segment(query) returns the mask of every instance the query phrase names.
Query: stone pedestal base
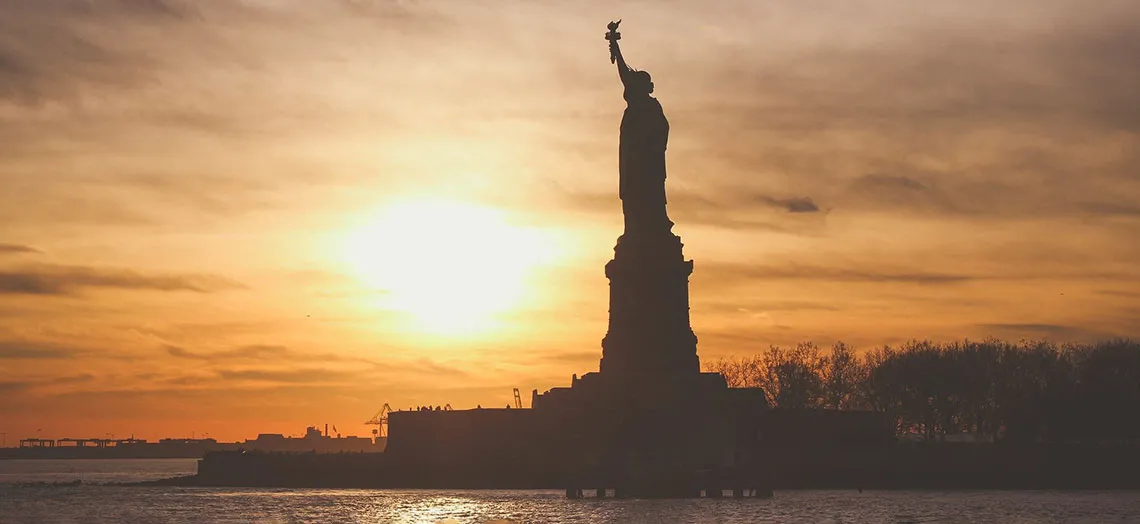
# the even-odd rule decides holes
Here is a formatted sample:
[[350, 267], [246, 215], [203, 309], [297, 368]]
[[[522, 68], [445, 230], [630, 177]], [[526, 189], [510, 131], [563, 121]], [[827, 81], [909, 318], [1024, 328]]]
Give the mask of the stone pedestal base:
[[648, 374], [697, 374], [700, 369], [696, 348], [697, 339], [690, 325], [689, 312], [688, 278], [693, 269], [693, 262], [684, 260], [680, 238], [668, 232], [656, 235], [625, 235], [618, 240], [614, 259], [606, 265], [606, 275], [610, 282], [610, 319], [608, 332], [602, 342], [603, 350], [600, 371], [603, 375], [622, 376]]

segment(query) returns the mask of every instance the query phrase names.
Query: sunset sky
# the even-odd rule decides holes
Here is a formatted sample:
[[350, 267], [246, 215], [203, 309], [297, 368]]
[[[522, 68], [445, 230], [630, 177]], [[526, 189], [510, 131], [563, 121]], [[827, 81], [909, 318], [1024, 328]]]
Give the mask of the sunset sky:
[[379, 0], [0, 0], [0, 427], [10, 446], [20, 437], [190, 436], [243, 439], [261, 432], [300, 433], [306, 424], [335, 424], [344, 434], [367, 434], [366, 420], [383, 405], [504, 406], [512, 392], [568, 385], [571, 374], [596, 370], [606, 327], [608, 291], [603, 269], [623, 224], [617, 190], [618, 125], [625, 102], [603, 36], [608, 21], [622, 17], [623, 50], [631, 66], [649, 71], [672, 128], [668, 159], [669, 212], [695, 266], [691, 282], [692, 321], [702, 359], [758, 353], [772, 344], [845, 341], [859, 349], [911, 339], [1024, 338], [1077, 341], [1140, 336], [1140, 4], [1135, 1], [843, 1]]

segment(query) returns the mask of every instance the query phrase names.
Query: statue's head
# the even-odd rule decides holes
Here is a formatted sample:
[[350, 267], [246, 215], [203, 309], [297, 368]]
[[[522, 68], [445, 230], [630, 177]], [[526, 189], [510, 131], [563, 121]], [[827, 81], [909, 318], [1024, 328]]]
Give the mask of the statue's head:
[[629, 83], [626, 87], [626, 98], [643, 96], [647, 96], [653, 92], [654, 86], [650, 75], [647, 71], [633, 71]]

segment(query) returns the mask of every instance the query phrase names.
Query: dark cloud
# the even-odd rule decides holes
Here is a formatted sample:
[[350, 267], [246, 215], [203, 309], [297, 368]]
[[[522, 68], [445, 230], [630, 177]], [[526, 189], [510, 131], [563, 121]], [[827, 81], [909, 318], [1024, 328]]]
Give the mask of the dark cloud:
[[1108, 216], [1135, 217], [1140, 217], [1140, 206], [1132, 202], [1110, 202], [1106, 200], [1101, 202], [1090, 202], [1081, 204], [1082, 209], [1090, 214]]
[[[698, 190], [672, 186], [668, 188], [668, 207], [670, 216], [678, 223], [705, 225], [737, 230], [759, 230], [785, 233], [810, 234], [817, 232], [822, 223], [817, 219], [804, 219], [805, 215], [823, 214], [812, 197], [775, 197], [760, 189], [736, 185], [705, 187]], [[582, 212], [610, 215], [621, 212], [621, 201], [615, 193], [585, 193], [555, 186], [561, 202]]]
[[836, 197], [838, 207], [857, 210], [871, 210], [896, 214], [917, 214], [934, 216], [965, 217], [988, 220], [999, 220], [1029, 216], [1052, 218], [1079, 216], [1140, 218], [1140, 206], [1099, 189], [1085, 188], [1072, 188], [1073, 194], [1063, 195], [1058, 193], [1058, 189], [1036, 185], [1027, 188], [1019, 186], [1014, 178], [980, 181], [928, 174], [921, 177], [872, 173], [851, 179]]
[[1114, 289], [1103, 289], [1095, 291], [1099, 294], [1129, 298], [1140, 298], [1140, 291], [1133, 291]]
[[352, 370], [320, 368], [286, 369], [211, 369], [197, 374], [161, 377], [155, 376], [146, 380], [172, 386], [197, 386], [225, 381], [241, 380], [261, 382], [273, 382], [293, 384], [362, 381], [375, 382], [378, 371], [390, 376], [408, 374], [433, 377], [466, 377], [471, 375], [459, 367], [439, 363], [426, 358], [410, 361], [393, 360], [382, 363], [362, 358], [326, 353], [305, 353], [274, 345], [250, 345], [228, 350], [212, 352], [194, 352], [178, 346], [168, 345], [163, 347], [168, 355], [177, 358], [198, 361], [214, 366], [225, 366], [243, 362], [248, 363], [298, 364], [329, 363], [352, 366]]
[[771, 335], [771, 331], [784, 328], [780, 326], [756, 326], [746, 329], [728, 330], [705, 330], [698, 334], [699, 345], [737, 348], [733, 351], [749, 352], [756, 351], [769, 347], [773, 342]]
[[19, 393], [29, 389], [35, 384], [28, 381], [0, 381], [0, 393], [9, 394]]
[[898, 209], [909, 209], [920, 208], [945, 212], [952, 212], [957, 210], [956, 206], [941, 192], [927, 184], [910, 177], [880, 174], [868, 174], [855, 179], [848, 186], [849, 194], [862, 203], [870, 203], [872, 207]]
[[218, 373], [219, 377], [225, 380], [242, 380], [287, 383], [314, 383], [334, 381], [346, 381], [358, 375], [352, 372], [319, 368], [311, 369], [281, 370], [250, 369], [244, 370], [223, 370]]
[[96, 378], [93, 374], [87, 373], [83, 373], [77, 375], [58, 377], [46, 381], [51, 384], [79, 384], [92, 382], [96, 380]]
[[[45, 411], [62, 404], [78, 412], [103, 413], [112, 407], [115, 413], [127, 413], [157, 417], [206, 417], [201, 420], [216, 420], [235, 416], [229, 408], [237, 406], [253, 409], [263, 415], [280, 416], [283, 421], [298, 417], [297, 406], [304, 402], [317, 412], [325, 399], [349, 396], [360, 391], [357, 385], [340, 386], [334, 383], [320, 382], [309, 384], [294, 382], [268, 383], [264, 381], [236, 383], [213, 380], [162, 385], [151, 387], [133, 385], [125, 387], [108, 384], [106, 389], [99, 387], [77, 388], [40, 397], [38, 404], [28, 403], [17, 405], [0, 403], [0, 410], [34, 407]], [[177, 415], [171, 415], [171, 406], [177, 406]], [[371, 384], [384, 384], [374, 380]]]
[[203, 360], [208, 359], [205, 356], [197, 354], [178, 346], [166, 345], [164, 347], [168, 355], [179, 358], [185, 358]]
[[0, 243], [0, 255], [9, 254], [26, 254], [31, 253], [38, 254], [43, 252], [31, 246], [7, 243]]
[[702, 313], [739, 313], [746, 314], [770, 311], [839, 311], [844, 309], [838, 306], [821, 302], [788, 300], [784, 301], [761, 301], [757, 302], [751, 301], [746, 298], [735, 297], [727, 301], [722, 297], [714, 297], [712, 302], [700, 305]]
[[71, 359], [84, 352], [75, 348], [52, 344], [27, 341], [9, 340], [0, 342], [0, 360], [7, 359]]
[[[442, 23], [453, 18], [445, 9], [424, 8], [420, 3], [340, 0], [319, 6], [286, 6], [230, 0], [205, 3], [169, 0], [6, 0], [3, 5], [4, 16], [0, 18], [0, 98], [35, 107], [51, 100], [76, 108], [76, 102], [94, 93], [115, 93], [148, 86], [187, 90], [196, 82], [196, 73], [186, 71], [197, 66], [211, 67], [224, 63], [234, 71], [262, 69], [274, 57], [252, 56], [250, 52], [264, 38], [319, 39], [347, 23], [356, 29], [371, 31], [370, 37], [398, 39], [400, 32], [422, 37], [423, 31], [453, 29], [456, 25]], [[202, 111], [179, 104], [146, 112], [155, 117], [180, 120], [189, 127], [218, 129], [218, 124], [235, 124], [232, 106], [223, 111]], [[169, 73], [184, 74], [185, 82], [171, 82]], [[235, 34], [221, 28], [229, 25], [242, 28]], [[381, 30], [375, 27], [380, 20], [385, 23]]]
[[601, 349], [594, 351], [563, 351], [546, 354], [541, 354], [540, 358], [547, 361], [551, 361], [559, 363], [582, 363], [592, 361], [596, 361], [601, 358]]
[[907, 194], [921, 194], [934, 193], [936, 192], [924, 183], [914, 179], [895, 175], [873, 173], [866, 174], [852, 182], [852, 188], [873, 191], [900, 191]]
[[[751, 103], [764, 106], [766, 119], [757, 121], [759, 125], [790, 126], [794, 133], [795, 123], [823, 127], [870, 126], [881, 129], [904, 125], [910, 131], [956, 128], [963, 125], [994, 124], [1011, 127], [1024, 123], [1086, 125], [1116, 129], [1138, 130], [1140, 103], [1132, 94], [1140, 90], [1140, 73], [1131, 64], [1140, 47], [1140, 12], [1105, 5], [1103, 9], [1073, 9], [1076, 4], [1036, 5], [1038, 20], [1067, 19], [1065, 26], [1045, 25], [1054, 30], [1042, 31], [1031, 22], [1016, 24], [1009, 13], [992, 12], [962, 21], [908, 17], [891, 37], [856, 43], [840, 39], [824, 40], [817, 46], [773, 58], [767, 63], [733, 64], [743, 70], [733, 78], [748, 81], [759, 95]], [[962, 8], [984, 10], [983, 5], [964, 2]], [[885, 19], [869, 16], [866, 24], [884, 23]], [[759, 115], [745, 111], [741, 119]]]
[[37, 390], [46, 386], [68, 385], [88, 383], [95, 381], [95, 376], [88, 373], [83, 374], [42, 379], [7, 381], [0, 381], [0, 394], [9, 395], [18, 395]]
[[[248, 358], [266, 359], [287, 357], [286, 356], [295, 354], [284, 346], [276, 345], [247, 345], [230, 351], [225, 353], [235, 356], [240, 356]], [[315, 358], [319, 358], [323, 355], [310, 355]]]
[[965, 283], [977, 279], [977, 277], [964, 274], [929, 272], [904, 269], [886, 268], [871, 269], [861, 268], [806, 266], [792, 264], [784, 266], [771, 266], [723, 263], [709, 263], [702, 265], [701, 269], [708, 279], [720, 285], [727, 285], [732, 282], [774, 280], [802, 280], [844, 282], [875, 283], [953, 284]]
[[341, 362], [350, 361], [372, 363], [366, 359], [350, 357], [329, 353], [306, 353], [295, 351], [280, 345], [247, 345], [228, 350], [209, 352], [194, 352], [179, 346], [167, 345], [163, 347], [169, 356], [173, 357], [214, 362], [222, 362], [238, 360], [263, 360], [299, 362], [332, 361]]
[[5, 20], [0, 20], [0, 98], [26, 104], [40, 104], [49, 100], [63, 98], [71, 99], [81, 94], [81, 90], [97, 86], [123, 88], [151, 78], [143, 66], [151, 61], [142, 50], [114, 50], [112, 45], [99, 43], [83, 29], [83, 21], [64, 13], [18, 11], [6, 13]]
[[165, 385], [176, 386], [196, 386], [211, 383], [216, 381], [217, 375], [185, 375], [174, 377], [165, 377], [154, 381]]
[[[723, 182], [750, 172], [778, 187], [793, 187], [838, 210], [866, 210], [887, 214], [917, 214], [996, 220], [1085, 216], [1136, 217], [1140, 187], [1132, 183], [1140, 155], [1140, 73], [1131, 57], [1140, 52], [1140, 11], [1112, 1], [1089, 10], [1067, 2], [1034, 3], [1017, 16], [964, 1], [960, 9], [977, 11], [959, 21], [912, 14], [891, 16], [900, 26], [889, 35], [864, 41], [823, 38], [814, 46], [776, 55], [742, 52], [730, 75], [715, 61], [685, 85], [707, 89], [709, 95], [696, 95], [701, 105], [684, 108], [684, 116], [699, 128], [691, 133], [705, 144], [708, 177]], [[869, 11], [862, 22], [868, 29], [885, 21]]]
[[37, 16], [53, 17], [70, 16], [78, 18], [87, 18], [96, 17], [104, 20], [108, 17], [129, 16], [154, 17], [169, 17], [184, 18], [194, 13], [193, 4], [182, 0], [102, 0], [95, 2], [83, 0], [49, 0], [27, 1], [16, 0], [5, 2], [5, 9], [13, 16], [22, 16], [26, 17]]
[[7, 273], [0, 270], [0, 294], [23, 294], [42, 295], [61, 294], [63, 292], [42, 279], [32, 275], [17, 273]]
[[763, 202], [773, 206], [785, 209], [788, 213], [813, 213], [821, 211], [810, 197], [774, 198], [766, 196], [762, 196], [758, 198]]
[[215, 275], [147, 275], [124, 269], [55, 265], [39, 265], [16, 270], [12, 269], [0, 270], [0, 294], [53, 295], [71, 295], [84, 288], [104, 288], [165, 291], [185, 291], [205, 293], [244, 288], [241, 283]]
[[1106, 340], [1119, 338], [1118, 335], [1097, 330], [1067, 325], [1044, 323], [990, 323], [977, 326], [987, 333], [1002, 336], [1025, 336], [1030, 338], [1045, 337], [1056, 340]]

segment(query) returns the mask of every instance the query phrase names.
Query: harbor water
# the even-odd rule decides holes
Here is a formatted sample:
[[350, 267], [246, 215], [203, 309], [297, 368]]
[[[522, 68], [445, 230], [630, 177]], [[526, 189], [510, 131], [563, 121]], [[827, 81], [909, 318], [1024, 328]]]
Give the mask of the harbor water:
[[[1140, 523], [1140, 491], [777, 491], [772, 499], [608, 500], [567, 500], [561, 491], [336, 490], [139, 487], [118, 486], [111, 483], [146, 480], [193, 473], [194, 460], [174, 460], [0, 460], [0, 523], [77, 523], [102, 522], [173, 523], [318, 522], [391, 523], [483, 523], [490, 522], [587, 523], [689, 522], [698, 523], [951, 523], [996, 522], [1025, 524], [1080, 523]], [[79, 485], [51, 484], [81, 480]]]

